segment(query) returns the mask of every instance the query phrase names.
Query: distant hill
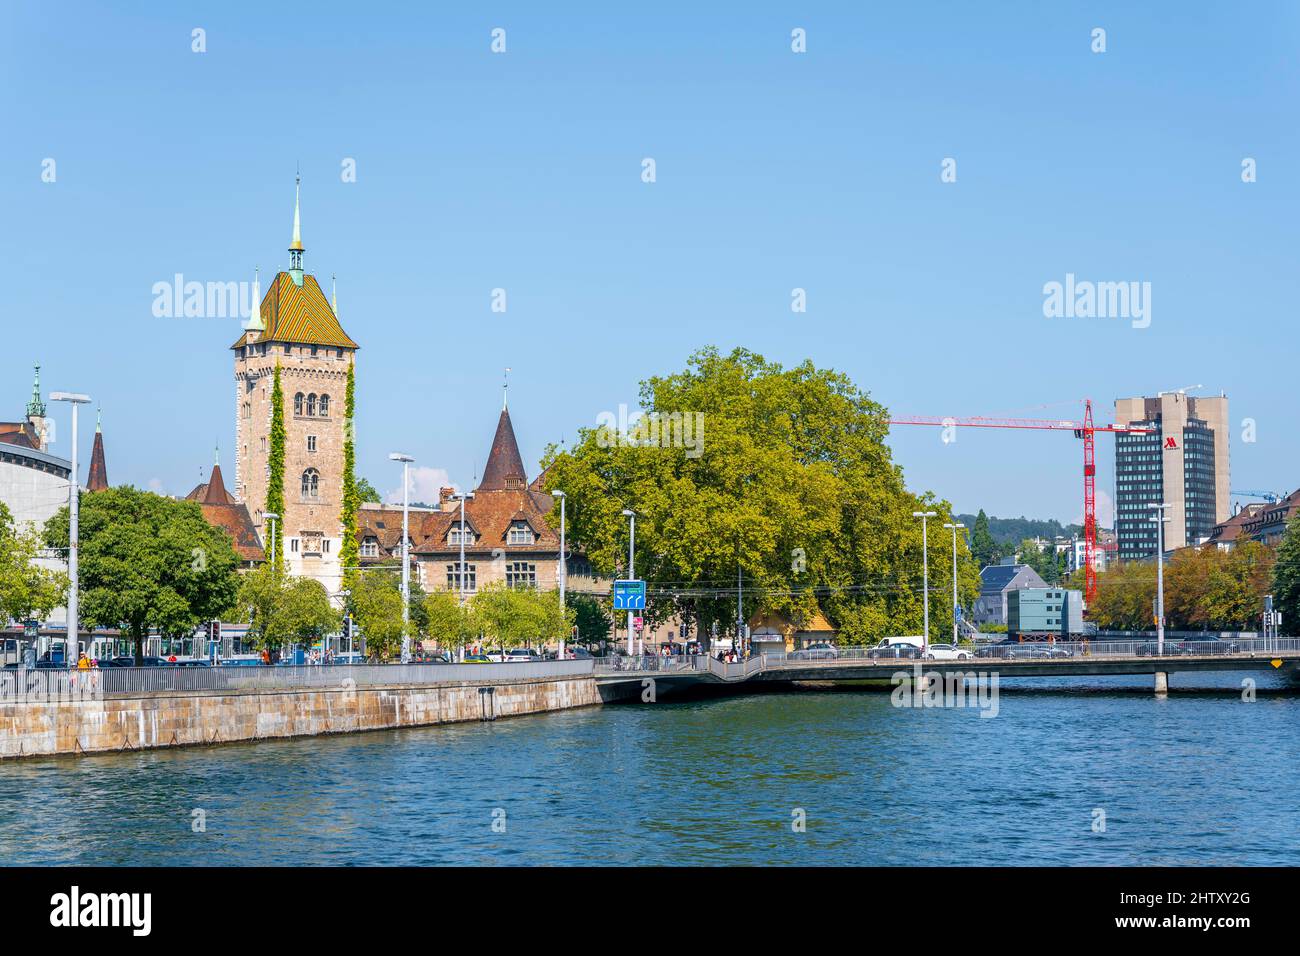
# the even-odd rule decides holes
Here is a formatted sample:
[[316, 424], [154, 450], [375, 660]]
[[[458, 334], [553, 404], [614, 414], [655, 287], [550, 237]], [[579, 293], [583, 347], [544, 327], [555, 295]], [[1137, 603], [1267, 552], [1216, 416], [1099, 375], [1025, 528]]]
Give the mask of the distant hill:
[[[1054, 519], [1042, 520], [1023, 517], [1013, 518], [1000, 518], [988, 516], [990, 534], [996, 542], [1009, 542], [1017, 546], [1023, 539], [1041, 537], [1049, 540], [1059, 535], [1068, 537], [1076, 534], [1082, 536], [1083, 530], [1080, 525], [1072, 524], [1064, 525]], [[957, 515], [957, 520], [969, 529], [974, 527], [977, 515], [971, 514]]]

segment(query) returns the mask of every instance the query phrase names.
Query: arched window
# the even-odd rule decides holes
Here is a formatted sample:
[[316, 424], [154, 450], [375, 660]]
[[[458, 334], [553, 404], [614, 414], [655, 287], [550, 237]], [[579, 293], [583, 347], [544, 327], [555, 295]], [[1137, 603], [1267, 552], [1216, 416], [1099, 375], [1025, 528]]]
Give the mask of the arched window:
[[305, 470], [302, 476], [301, 487], [301, 493], [303, 498], [317, 498], [319, 491], [319, 473], [315, 468]]
[[294, 414], [299, 416], [303, 414], [304, 394], [300, 392], [294, 396]]
[[317, 397], [314, 392], [307, 396], [307, 416], [315, 416], [317, 407]]
[[330, 398], [328, 394], [323, 394], [319, 396], [319, 414], [323, 417], [328, 417], [329, 414]]

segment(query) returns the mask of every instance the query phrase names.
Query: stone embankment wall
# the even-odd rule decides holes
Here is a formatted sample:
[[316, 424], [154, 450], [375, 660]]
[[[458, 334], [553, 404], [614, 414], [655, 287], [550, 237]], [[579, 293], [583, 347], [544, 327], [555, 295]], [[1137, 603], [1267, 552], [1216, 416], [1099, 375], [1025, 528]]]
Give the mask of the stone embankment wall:
[[464, 682], [417, 686], [316, 688], [292, 690], [161, 692], [139, 697], [58, 701], [0, 702], [0, 758], [56, 754], [75, 754], [349, 732], [493, 719], [601, 704], [595, 679], [587, 676], [491, 682]]

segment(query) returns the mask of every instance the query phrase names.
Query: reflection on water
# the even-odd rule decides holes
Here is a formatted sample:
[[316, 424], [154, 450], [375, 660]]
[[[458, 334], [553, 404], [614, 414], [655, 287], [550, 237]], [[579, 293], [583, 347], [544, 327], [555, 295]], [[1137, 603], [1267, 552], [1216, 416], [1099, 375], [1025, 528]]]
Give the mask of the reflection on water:
[[[1173, 675], [1169, 699], [1155, 699], [1147, 677], [1004, 682], [998, 717], [981, 720], [976, 710], [895, 709], [883, 691], [810, 691], [649, 705], [623, 705], [494, 722], [308, 739], [0, 763], [0, 862], [7, 864], [731, 864], [1299, 864], [1300, 856], [1296, 727], [1300, 720], [1300, 697], [1270, 675], [1259, 675], [1259, 699], [1247, 704], [1239, 696], [1241, 674]], [[1105, 811], [1106, 832], [1093, 833], [1094, 809]], [[794, 811], [806, 812], [807, 831], [792, 832]], [[203, 810], [206, 832], [193, 831], [194, 810]]]

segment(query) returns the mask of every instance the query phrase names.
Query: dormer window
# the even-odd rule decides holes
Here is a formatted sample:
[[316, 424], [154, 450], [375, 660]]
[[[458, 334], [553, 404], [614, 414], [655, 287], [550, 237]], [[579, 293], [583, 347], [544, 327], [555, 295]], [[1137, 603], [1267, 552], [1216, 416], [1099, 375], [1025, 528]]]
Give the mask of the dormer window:
[[361, 557], [374, 558], [379, 556], [379, 548], [377, 540], [372, 537], [368, 537], [361, 543], [359, 551]]
[[531, 527], [526, 522], [520, 521], [514, 521], [510, 527], [508, 537], [508, 543], [511, 545], [530, 545], [535, 543], [535, 535]]
[[448, 534], [448, 543], [453, 545], [466, 544], [473, 544], [475, 539], [474, 531], [467, 525], [462, 527], [459, 523], [452, 526]]

